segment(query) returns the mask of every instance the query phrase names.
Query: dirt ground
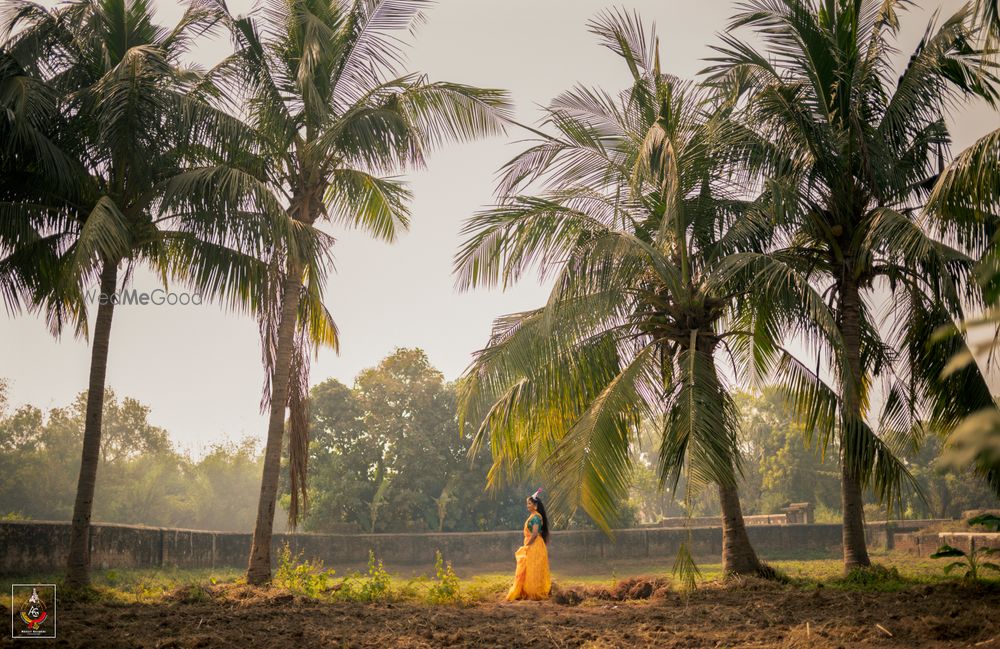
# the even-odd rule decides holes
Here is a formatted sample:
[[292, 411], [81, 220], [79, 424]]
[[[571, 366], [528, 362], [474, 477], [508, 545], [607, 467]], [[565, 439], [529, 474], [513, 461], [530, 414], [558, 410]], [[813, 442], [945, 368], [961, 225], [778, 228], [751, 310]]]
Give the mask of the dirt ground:
[[[979, 647], [1000, 649], [1000, 589], [969, 589], [951, 584], [920, 586], [897, 593], [851, 592], [823, 588], [810, 590], [755, 581], [736, 586], [709, 585], [685, 597], [657, 584], [638, 581], [615, 592], [598, 589], [558, 593], [553, 601], [508, 603], [497, 601], [463, 607], [408, 604], [327, 604], [303, 599], [281, 591], [240, 588], [217, 589], [206, 602], [177, 601], [154, 605], [60, 603], [56, 646], [88, 648], [137, 647], [171, 649], [206, 647], [256, 648], [287, 647], [504, 647], [508, 648], [623, 647]], [[8, 637], [0, 646], [14, 646]]]

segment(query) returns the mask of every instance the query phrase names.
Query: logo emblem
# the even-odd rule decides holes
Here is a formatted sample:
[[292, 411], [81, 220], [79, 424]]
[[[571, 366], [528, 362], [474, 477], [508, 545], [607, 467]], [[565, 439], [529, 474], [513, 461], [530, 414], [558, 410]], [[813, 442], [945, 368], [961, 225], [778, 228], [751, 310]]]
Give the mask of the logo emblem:
[[49, 584], [13, 584], [11, 593], [12, 633], [12, 638], [55, 638], [55, 585]]

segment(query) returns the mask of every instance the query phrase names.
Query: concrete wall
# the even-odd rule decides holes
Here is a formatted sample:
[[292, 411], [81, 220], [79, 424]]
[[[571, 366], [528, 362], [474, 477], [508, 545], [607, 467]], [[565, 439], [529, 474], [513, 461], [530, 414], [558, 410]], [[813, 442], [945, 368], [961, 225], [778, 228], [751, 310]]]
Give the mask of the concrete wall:
[[918, 533], [929, 527], [955, 523], [950, 519], [923, 519], [921, 520], [874, 521], [867, 524], [867, 537], [868, 543], [876, 547], [892, 550], [897, 548], [898, 538], [914, 533]]
[[[705, 517], [667, 517], [655, 523], [641, 525], [642, 529], [701, 527], [716, 527], [719, 523], [719, 516], [707, 516]], [[786, 514], [744, 515], [744, 525], [782, 525], [788, 523]]]
[[[521, 531], [505, 532], [329, 535], [313, 534], [275, 534], [275, 549], [287, 541], [295, 554], [302, 550], [304, 558], [321, 558], [327, 566], [339, 569], [366, 564], [369, 548], [390, 568], [432, 565], [436, 549], [457, 567], [512, 563], [514, 550], [522, 543]], [[92, 566], [96, 569], [162, 567], [199, 568], [244, 567], [248, 556], [251, 538], [249, 534], [99, 524], [92, 526], [91, 539]], [[690, 532], [692, 554], [703, 557], [718, 557], [721, 553], [721, 528], [699, 527], [688, 530], [661, 528], [616, 530], [613, 540], [596, 530], [553, 531], [549, 549], [552, 561], [579, 562], [609, 560], [671, 560]], [[37, 574], [62, 571], [70, 538], [68, 522], [10, 521], [0, 523], [0, 574]], [[758, 525], [747, 528], [752, 542], [762, 557], [776, 557], [804, 551], [838, 553], [842, 536], [839, 524], [815, 524], [811, 525]], [[886, 531], [884, 527], [869, 527], [869, 537], [875, 547], [885, 547]]]
[[969, 552], [973, 544], [978, 548], [989, 548], [1000, 549], [1000, 533], [970, 532], [915, 532], [913, 533], [897, 535], [894, 540], [895, 549], [916, 556], [928, 557], [932, 553], [936, 552], [939, 547], [946, 544], [955, 547], [964, 551]]

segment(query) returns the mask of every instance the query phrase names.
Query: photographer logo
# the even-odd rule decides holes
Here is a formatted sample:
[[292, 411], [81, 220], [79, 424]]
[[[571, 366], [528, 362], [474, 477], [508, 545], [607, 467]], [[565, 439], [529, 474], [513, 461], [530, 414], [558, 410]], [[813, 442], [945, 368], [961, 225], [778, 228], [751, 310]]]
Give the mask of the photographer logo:
[[54, 584], [13, 584], [11, 588], [11, 632], [12, 638], [56, 638], [56, 597]]

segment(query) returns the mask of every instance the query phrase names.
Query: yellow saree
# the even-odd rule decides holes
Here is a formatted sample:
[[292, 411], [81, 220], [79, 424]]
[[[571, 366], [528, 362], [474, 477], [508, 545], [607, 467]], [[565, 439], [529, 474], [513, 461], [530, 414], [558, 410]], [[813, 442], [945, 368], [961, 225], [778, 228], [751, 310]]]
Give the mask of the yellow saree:
[[522, 599], [540, 600], [549, 598], [551, 584], [549, 566], [545, 542], [540, 535], [529, 545], [527, 541], [531, 538], [533, 525], [541, 526], [541, 517], [537, 514], [532, 514], [525, 523], [524, 530], [524, 544], [515, 552], [516, 564], [516, 571], [514, 583], [507, 594], [507, 601]]

